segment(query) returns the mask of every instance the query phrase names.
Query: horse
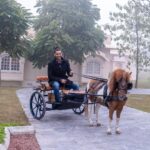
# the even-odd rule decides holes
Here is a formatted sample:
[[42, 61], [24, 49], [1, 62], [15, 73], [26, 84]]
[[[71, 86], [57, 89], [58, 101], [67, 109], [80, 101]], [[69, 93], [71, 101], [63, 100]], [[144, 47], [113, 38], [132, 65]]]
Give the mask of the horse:
[[92, 118], [92, 115], [96, 114], [95, 115], [96, 122], [96, 126], [101, 126], [101, 124], [99, 118], [99, 111], [100, 105], [104, 105], [103, 103], [103, 99], [100, 97], [95, 96], [99, 94], [99, 92], [104, 85], [106, 83], [102, 81], [94, 80], [93, 79], [89, 81], [86, 88], [87, 97], [88, 101], [86, 105], [85, 103], [85, 115], [88, 119], [89, 123], [90, 126], [94, 126], [94, 122]]
[[[90, 80], [88, 84], [87, 85], [87, 92], [89, 96], [88, 97], [88, 103], [93, 103], [95, 104], [94, 107], [96, 118], [96, 125], [99, 126], [101, 125], [99, 118], [99, 111], [100, 105], [107, 106], [107, 107], [109, 111], [109, 121], [107, 130], [107, 134], [112, 134], [111, 127], [114, 112], [116, 111], [116, 134], [120, 134], [121, 132], [120, 128], [119, 126], [121, 113], [125, 104], [126, 104], [127, 98], [127, 90], [132, 88], [132, 83], [130, 82], [131, 72], [128, 72], [123, 69], [117, 69], [113, 71], [107, 83], [103, 82], [105, 81]], [[94, 125], [91, 115], [92, 117], [93, 106], [91, 105], [86, 105], [85, 108], [85, 113], [88, 118], [91, 127], [92, 126]], [[106, 93], [106, 88], [108, 91], [107, 90], [108, 95], [107, 96], [103, 94], [103, 96], [98, 96], [101, 92]], [[90, 110], [89, 108], [90, 106]]]

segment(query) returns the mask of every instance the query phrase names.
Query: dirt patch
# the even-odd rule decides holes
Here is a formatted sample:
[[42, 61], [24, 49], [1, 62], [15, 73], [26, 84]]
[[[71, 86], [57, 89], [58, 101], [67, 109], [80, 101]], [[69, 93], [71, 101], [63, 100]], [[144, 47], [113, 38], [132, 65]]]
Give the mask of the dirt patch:
[[40, 150], [40, 147], [34, 134], [22, 134], [20, 135], [11, 135], [10, 138], [10, 143], [8, 149], [9, 150]]

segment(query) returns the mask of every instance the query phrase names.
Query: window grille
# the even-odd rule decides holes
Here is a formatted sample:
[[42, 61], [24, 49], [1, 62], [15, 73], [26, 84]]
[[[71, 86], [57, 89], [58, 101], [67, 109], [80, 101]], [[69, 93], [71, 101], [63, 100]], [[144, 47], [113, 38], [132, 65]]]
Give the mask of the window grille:
[[1, 61], [1, 70], [10, 71], [19, 71], [20, 70], [20, 66], [19, 59], [17, 58], [12, 58], [9, 56], [4, 56]]

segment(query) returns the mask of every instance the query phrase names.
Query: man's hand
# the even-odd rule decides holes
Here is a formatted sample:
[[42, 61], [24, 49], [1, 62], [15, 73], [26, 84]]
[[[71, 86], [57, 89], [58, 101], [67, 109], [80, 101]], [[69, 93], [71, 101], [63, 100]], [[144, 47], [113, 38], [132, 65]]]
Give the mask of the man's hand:
[[66, 79], [62, 79], [59, 81], [63, 84], [64, 84], [68, 81]]
[[70, 71], [69, 76], [73, 77], [71, 76], [73, 76], [73, 71]]

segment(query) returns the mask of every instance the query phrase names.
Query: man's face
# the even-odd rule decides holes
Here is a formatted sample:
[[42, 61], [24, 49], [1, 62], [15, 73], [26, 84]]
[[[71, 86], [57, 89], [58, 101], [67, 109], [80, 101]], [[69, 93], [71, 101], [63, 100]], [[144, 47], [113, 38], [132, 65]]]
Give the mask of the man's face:
[[58, 60], [61, 60], [62, 54], [62, 52], [63, 51], [59, 50], [54, 53], [54, 57]]

